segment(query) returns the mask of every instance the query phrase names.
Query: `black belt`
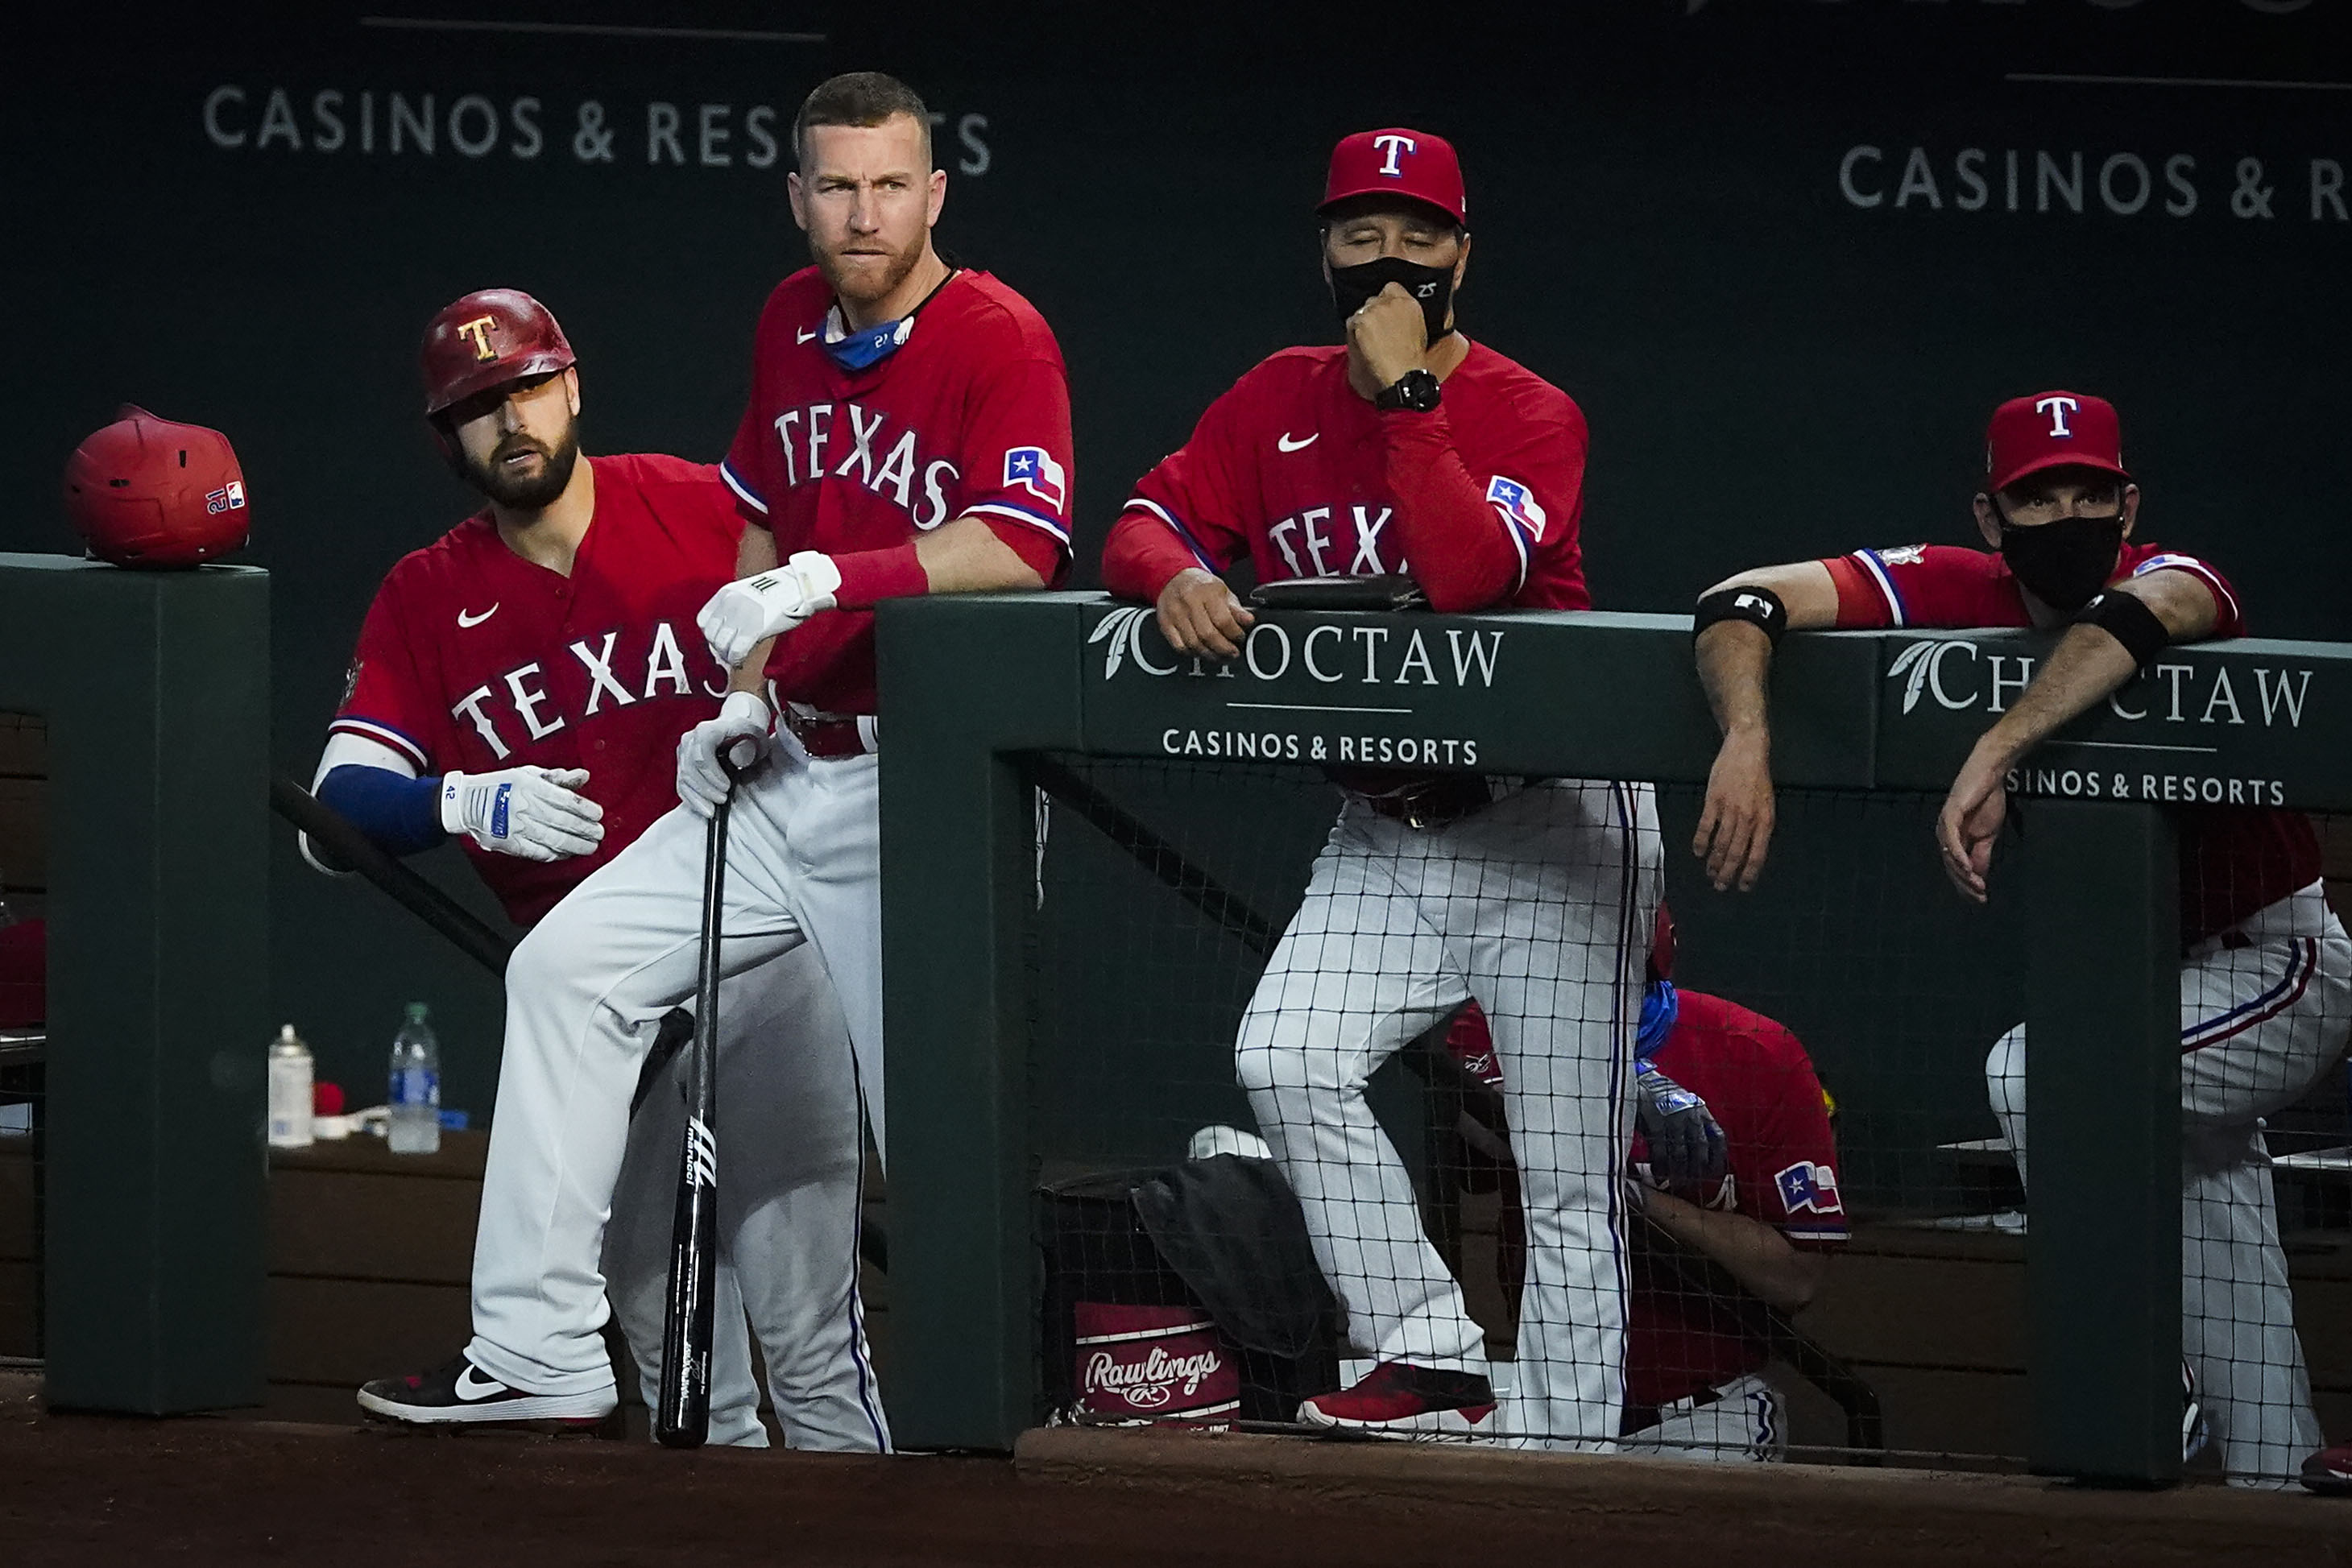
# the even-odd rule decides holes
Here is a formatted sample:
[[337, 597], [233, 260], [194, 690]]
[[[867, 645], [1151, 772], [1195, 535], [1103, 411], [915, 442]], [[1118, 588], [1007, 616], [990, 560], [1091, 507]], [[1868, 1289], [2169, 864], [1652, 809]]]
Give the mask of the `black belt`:
[[783, 721], [812, 758], [833, 759], [863, 755], [869, 751], [857, 716], [821, 718], [803, 716], [787, 709]]
[[1372, 811], [1422, 831], [1447, 826], [1493, 804], [1496, 797], [1486, 776], [1473, 774], [1442, 774], [1403, 777], [1376, 770], [1332, 769], [1332, 780], [1363, 800]]

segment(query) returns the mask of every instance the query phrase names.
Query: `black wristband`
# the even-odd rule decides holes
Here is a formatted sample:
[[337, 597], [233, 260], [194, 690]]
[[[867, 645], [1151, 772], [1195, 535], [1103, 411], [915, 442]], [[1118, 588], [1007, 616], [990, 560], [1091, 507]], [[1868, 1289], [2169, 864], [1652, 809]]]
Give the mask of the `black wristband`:
[[2095, 596], [2074, 618], [2075, 623], [2097, 626], [2114, 637], [2132, 657], [2137, 667], [2145, 672], [2171, 642], [2171, 635], [2157, 614], [2141, 598], [2126, 593], [2110, 590]]
[[1718, 589], [1703, 595], [1695, 608], [1693, 619], [1693, 639], [1718, 622], [1736, 620], [1756, 625], [1776, 645], [1788, 627], [1788, 612], [1780, 597], [1767, 586], [1745, 585]]

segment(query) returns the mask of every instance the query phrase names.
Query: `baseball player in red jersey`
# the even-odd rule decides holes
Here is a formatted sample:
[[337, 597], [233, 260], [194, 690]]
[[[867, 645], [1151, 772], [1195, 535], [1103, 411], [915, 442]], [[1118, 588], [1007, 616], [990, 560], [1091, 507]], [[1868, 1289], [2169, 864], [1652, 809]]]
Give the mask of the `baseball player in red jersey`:
[[[1718, 1183], [1674, 1186], [1664, 1182], [1641, 1135], [1634, 1142], [1636, 1192], [1648, 1216], [1679, 1242], [1717, 1261], [1757, 1298], [1787, 1312], [1801, 1310], [1819, 1290], [1825, 1256], [1848, 1239], [1827, 1103], [1803, 1044], [1783, 1025], [1727, 1000], [1660, 980], [1644, 1003], [1643, 1059], [1706, 1102], [1727, 1141], [1727, 1171]], [[1775, 1460], [1786, 1458], [1787, 1430], [1780, 1394], [1762, 1375], [1769, 1352], [1728, 1323], [1709, 1299], [1696, 1299], [1636, 1272], [1629, 1310], [1622, 1450], [1702, 1460]]]
[[[656, 1021], [695, 988], [707, 814], [725, 789], [719, 751], [758, 754], [735, 799], [728, 853], [721, 959], [728, 977], [757, 972], [808, 945], [834, 984], [855, 1050], [794, 1019], [759, 1042], [779, 1092], [841, 1105], [838, 1147], [856, 1148], [858, 1104], [885, 1148], [873, 607], [886, 596], [1043, 587], [1065, 570], [1073, 464], [1066, 375], [1053, 335], [1027, 301], [991, 277], [950, 267], [930, 244], [947, 181], [932, 162], [926, 109], [901, 82], [863, 72], [819, 84], [796, 117], [791, 201], [816, 265], [782, 281], [769, 299], [755, 339], [751, 399], [722, 471], [747, 518], [734, 580], [702, 606], [699, 627], [733, 686], [719, 713], [680, 739], [677, 778], [687, 804], [658, 821], [533, 928], [510, 962], [505, 1068], [475, 1270], [475, 1335], [463, 1358], [474, 1376], [521, 1394], [610, 1407], [613, 1389], [598, 1335], [597, 1242], [621, 1158], [629, 1097]], [[787, 1391], [827, 1424], [810, 1446], [888, 1450], [857, 1290], [857, 1161], [852, 1157], [772, 1200], [779, 1222], [803, 1239], [788, 1271], [736, 1267], [781, 1401]], [[722, 1205], [742, 1143], [731, 1138], [719, 1175]], [[738, 1090], [722, 1071], [721, 1119], [734, 1114]]]
[[[2010, 773], [2041, 740], [2155, 664], [2167, 645], [2245, 632], [2236, 591], [2209, 562], [2132, 539], [2142, 497], [2124, 465], [2116, 410], [2097, 397], [2058, 390], [2002, 403], [1990, 422], [1986, 484], [1973, 503], [1985, 550], [1917, 544], [1739, 573], [1702, 596], [1696, 617], [1697, 665], [1724, 734], [1694, 845], [1717, 887], [1751, 886], [1765, 859], [1773, 818], [1766, 684], [1773, 642], [1792, 627], [2069, 627], [2026, 688], [1977, 743], [1943, 806], [1937, 831], [1947, 873], [1965, 896], [1982, 902]], [[2320, 1441], [2293, 1312], [2260, 1119], [2298, 1100], [2342, 1051], [2352, 1018], [2352, 944], [2324, 900], [2317, 840], [2306, 818], [2280, 810], [2228, 804], [2180, 808], [2181, 1086], [2184, 1125], [2183, 1343], [2233, 1481], [2284, 1485]], [[2022, 1027], [1996, 1044], [1987, 1066], [1993, 1106], [2027, 1174]]]
[[[692, 620], [704, 600], [731, 577], [741, 524], [716, 469], [659, 455], [582, 456], [575, 426], [581, 398], [573, 351], [550, 311], [521, 291], [491, 288], [459, 298], [428, 324], [422, 353], [427, 417], [454, 468], [489, 505], [393, 569], [372, 605], [313, 789], [384, 849], [409, 853], [457, 833], [514, 922], [526, 927], [676, 804], [673, 754], [678, 736], [716, 712], [727, 673], [709, 659]], [[634, 1122], [605, 1255], [613, 1298], [650, 1398], [659, 1358], [674, 1151], [683, 1130], [677, 1095], [654, 1093]], [[732, 1262], [722, 1268], [714, 1348], [713, 1438], [725, 1444], [765, 1445]], [[742, 1043], [787, 1015], [838, 1019], [821, 976], [811, 967], [730, 988], [722, 1018], [725, 1053], [737, 1073]], [[748, 1098], [743, 1121], [761, 1129], [763, 1149], [839, 1136], [844, 1106], [826, 1115], [781, 1095]], [[361, 1403], [375, 1414], [431, 1418], [434, 1374], [369, 1387]], [[733, 1200], [789, 1185], [792, 1164], [770, 1158], [737, 1169]], [[521, 1418], [514, 1399], [458, 1401], [467, 1416]]]
[[[1368, 771], [1336, 776], [1350, 797], [1243, 1020], [1236, 1062], [1261, 1130], [1302, 1202], [1319, 1263], [1348, 1312], [1350, 1340], [1376, 1364], [1357, 1385], [1305, 1401], [1302, 1421], [1381, 1435], [1497, 1433], [1532, 1443], [1614, 1437], [1623, 1301], [1618, 1205], [1633, 1038], [1641, 995], [1640, 949], [1660, 861], [1647, 787], [1584, 780], [1527, 781]], [[1410, 573], [1439, 610], [1588, 607], [1578, 543], [1586, 440], [1583, 418], [1564, 392], [1455, 329], [1452, 302], [1469, 260], [1463, 181], [1454, 148], [1428, 132], [1397, 127], [1348, 136], [1334, 152], [1321, 214], [1325, 269], [1347, 331], [1344, 347], [1289, 349], [1259, 364], [1208, 409], [1187, 444], [1139, 482], [1103, 557], [1107, 587], [1157, 604], [1159, 626], [1177, 650], [1217, 659], [1235, 656], [1253, 620], [1218, 574], [1246, 551], [1262, 580]], [[1534, 1244], [1512, 1408], [1498, 1421], [1479, 1332], [1421, 1222], [1411, 1180], [1363, 1101], [1364, 1082], [1388, 1056], [1471, 996], [1485, 1003], [1512, 1081], [1510, 1125], [1529, 1188]]]

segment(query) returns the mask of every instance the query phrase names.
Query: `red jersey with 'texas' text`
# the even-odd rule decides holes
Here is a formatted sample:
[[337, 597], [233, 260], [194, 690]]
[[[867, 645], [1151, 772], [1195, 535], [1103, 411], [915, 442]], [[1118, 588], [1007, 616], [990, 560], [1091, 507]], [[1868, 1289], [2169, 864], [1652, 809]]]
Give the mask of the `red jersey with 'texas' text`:
[[[772, 529], [780, 561], [803, 549], [836, 554], [898, 548], [962, 515], [977, 516], [1011, 539], [1043, 538], [1066, 564], [1075, 476], [1067, 379], [1059, 348], [1044, 319], [1024, 298], [985, 272], [959, 271], [918, 312], [905, 343], [864, 371], [845, 371], [824, 350], [823, 332], [835, 297], [814, 267], [789, 277], [770, 296], [756, 333], [751, 396], [721, 471], [751, 519]], [[822, 613], [778, 639], [766, 670], [782, 698], [839, 716], [877, 711], [872, 612], [843, 611]]]
[[[1186, 444], [1138, 482], [1106, 557], [1106, 580], [1116, 591], [1152, 599], [1173, 573], [1165, 567], [1121, 570], [1119, 531], [1159, 528], [1182, 545], [1183, 557], [1161, 550], [1157, 560], [1219, 571], [1246, 554], [1259, 580], [1413, 574], [1443, 611], [1514, 606], [1589, 609], [1579, 541], [1588, 434], [1583, 414], [1565, 393], [1494, 350], [1475, 342], [1444, 383], [1437, 410], [1381, 412], [1350, 386], [1344, 346], [1286, 349], [1258, 364], [1208, 408]], [[1493, 553], [1502, 565], [1461, 603], [1442, 602], [1440, 562], [1411, 560], [1407, 533], [1453, 550]]]
[[487, 509], [394, 565], [365, 618], [342, 704], [330, 728], [392, 747], [424, 776], [530, 766], [588, 770], [585, 793], [604, 809], [604, 839], [592, 854], [540, 863], [465, 844], [478, 872], [516, 922], [528, 925], [677, 803], [675, 744], [682, 731], [716, 713], [726, 682], [696, 624], [698, 610], [733, 576], [741, 521], [714, 468], [657, 455], [585, 457], [594, 476], [594, 512], [568, 577], [519, 557], [503, 540]]

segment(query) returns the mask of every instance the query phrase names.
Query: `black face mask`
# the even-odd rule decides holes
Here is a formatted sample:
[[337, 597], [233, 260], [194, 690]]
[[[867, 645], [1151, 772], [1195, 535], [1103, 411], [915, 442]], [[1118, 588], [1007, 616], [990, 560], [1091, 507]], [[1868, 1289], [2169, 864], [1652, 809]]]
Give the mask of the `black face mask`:
[[1422, 306], [1429, 342], [1434, 342], [1447, 332], [1453, 285], [1453, 268], [1425, 266], [1397, 257], [1383, 256], [1360, 265], [1330, 268], [1330, 283], [1335, 304], [1343, 327], [1348, 319], [1391, 282], [1401, 284]]
[[2064, 614], [2077, 611], [2105, 586], [2116, 563], [2123, 537], [2123, 518], [2116, 517], [2070, 517], [2035, 527], [2017, 527], [2003, 519], [2000, 526], [2000, 553], [2018, 582], [2052, 608]]

